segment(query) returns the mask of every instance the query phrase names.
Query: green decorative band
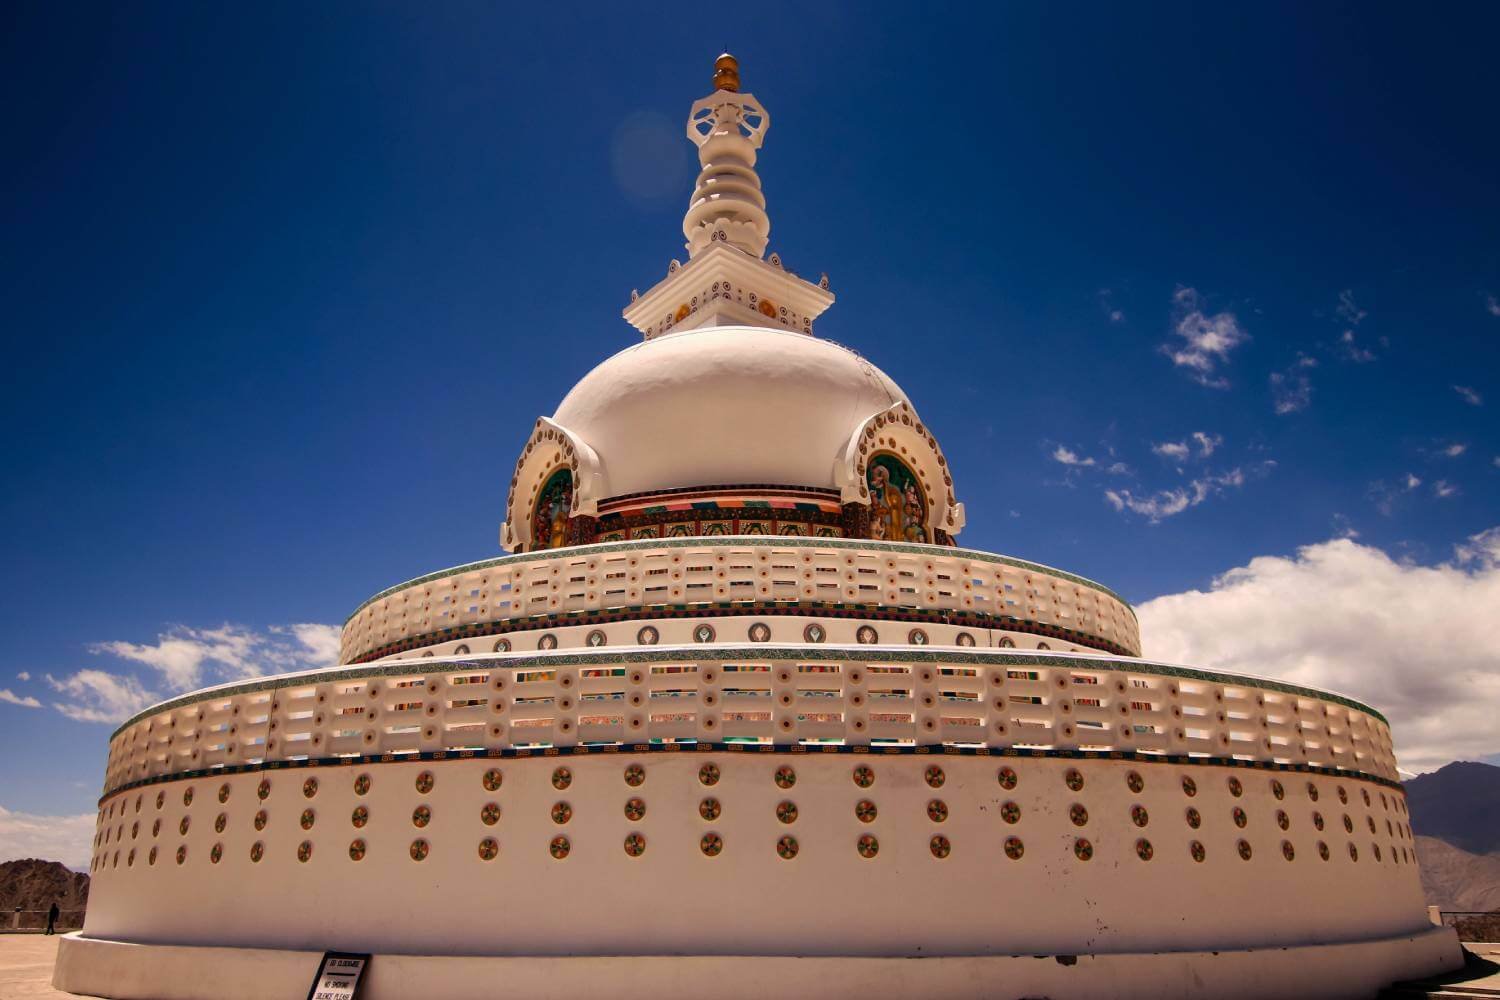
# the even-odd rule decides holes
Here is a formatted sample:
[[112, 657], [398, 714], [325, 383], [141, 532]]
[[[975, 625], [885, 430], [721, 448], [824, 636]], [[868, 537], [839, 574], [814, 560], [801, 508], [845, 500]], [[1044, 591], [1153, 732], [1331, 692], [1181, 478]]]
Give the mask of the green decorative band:
[[146, 786], [189, 780], [214, 779], [230, 775], [330, 767], [344, 768], [394, 763], [503, 759], [524, 759], [650, 753], [725, 753], [802, 755], [839, 754], [881, 756], [948, 756], [1026, 759], [1106, 760], [1152, 765], [1209, 766], [1277, 773], [1292, 773], [1368, 782], [1404, 792], [1401, 782], [1361, 771], [1314, 765], [1248, 761], [1233, 758], [1154, 753], [1139, 751], [1107, 751], [929, 745], [911, 746], [869, 746], [685, 742], [681, 743], [642, 743], [540, 748], [509, 748], [418, 751], [301, 759], [204, 768], [136, 780], [106, 791], [97, 802], [100, 808], [112, 797]]
[[494, 669], [527, 670], [565, 666], [591, 666], [662, 662], [728, 662], [787, 661], [801, 663], [858, 661], [866, 663], [1045, 666], [1083, 671], [1150, 675], [1265, 690], [1337, 704], [1373, 716], [1388, 725], [1386, 718], [1374, 708], [1344, 696], [1279, 681], [1163, 664], [1132, 658], [1106, 659], [1094, 656], [1085, 659], [1001, 649], [904, 647], [900, 649], [857, 645], [707, 645], [622, 647], [572, 652], [490, 654], [383, 662], [376, 664], [270, 676], [189, 693], [145, 709], [124, 722], [111, 736], [112, 740], [134, 724], [150, 716], [198, 702], [260, 692], [377, 677], [408, 677], [420, 674]]
[[917, 609], [896, 610], [883, 606], [821, 602], [725, 602], [709, 604], [657, 605], [573, 614], [548, 614], [447, 627], [388, 643], [357, 655], [349, 662], [359, 664], [441, 642], [557, 628], [606, 624], [619, 622], [693, 618], [808, 616], [1005, 630], [1056, 639], [1123, 656], [1134, 656], [1134, 651], [1087, 633], [1008, 616], [996, 616], [983, 613]]
[[475, 571], [521, 565], [532, 562], [565, 558], [583, 558], [650, 549], [730, 547], [734, 548], [823, 549], [916, 555], [926, 557], [955, 557], [1049, 575], [1094, 590], [1119, 602], [1134, 616], [1134, 610], [1122, 597], [1094, 581], [1038, 563], [969, 549], [940, 545], [886, 542], [864, 539], [854, 539], [742, 536], [711, 538], [698, 537], [603, 543], [522, 553], [473, 562], [430, 573], [384, 589], [363, 602], [345, 621], [345, 625], [371, 604], [408, 588]]

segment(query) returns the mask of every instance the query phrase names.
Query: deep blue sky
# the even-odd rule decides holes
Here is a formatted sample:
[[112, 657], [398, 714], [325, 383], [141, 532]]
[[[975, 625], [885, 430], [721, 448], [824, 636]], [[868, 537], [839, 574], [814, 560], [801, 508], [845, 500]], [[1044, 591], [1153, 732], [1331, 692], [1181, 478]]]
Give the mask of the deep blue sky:
[[[45, 706], [0, 705], [0, 753], [32, 764], [0, 774], [0, 806], [39, 813], [88, 811], [97, 792], [109, 726], [63, 719], [45, 677], [122, 666], [90, 649], [100, 642], [154, 643], [167, 630], [339, 621], [372, 591], [427, 570], [495, 554], [506, 484], [526, 433], [594, 363], [638, 338], [618, 316], [632, 288], [649, 288], [682, 251], [680, 225], [696, 165], [680, 124], [726, 44], [774, 120], [760, 161], [777, 251], [805, 276], [827, 271], [838, 298], [819, 333], [857, 348], [900, 381], [945, 447], [970, 518], [963, 543], [1069, 567], [1138, 600], [1198, 586], [1247, 559], [1357, 531], [1362, 542], [1426, 563], [1448, 558], [1454, 543], [1500, 522], [1500, 304], [1497, 4], [1304, 4], [757, 5], [753, 12], [689, 5], [256, 4], [8, 4], [0, 9], [0, 70], [5, 94], [0, 284], [6, 309], [0, 528], [0, 686]], [[1248, 335], [1199, 380], [1162, 350], [1194, 307]], [[1195, 481], [1207, 485], [1204, 501], [1154, 523], [1104, 495], [1163, 501]], [[1199, 431], [1224, 439], [1211, 455], [1175, 464], [1151, 451]], [[1271, 375], [1311, 379], [1306, 406], [1278, 415]], [[1063, 466], [1059, 446], [1094, 466]]]

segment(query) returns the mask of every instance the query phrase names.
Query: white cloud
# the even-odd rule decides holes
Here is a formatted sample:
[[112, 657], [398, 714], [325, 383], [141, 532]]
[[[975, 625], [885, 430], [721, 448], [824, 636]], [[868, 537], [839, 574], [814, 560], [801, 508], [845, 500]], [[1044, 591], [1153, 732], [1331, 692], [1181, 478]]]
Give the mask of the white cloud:
[[92, 813], [68, 816], [49, 816], [15, 812], [0, 806], [0, 861], [34, 858], [58, 861], [75, 870], [83, 871], [88, 868], [97, 817]]
[[66, 696], [68, 700], [54, 702], [54, 707], [64, 715], [77, 721], [111, 723], [121, 722], [158, 700], [158, 696], [143, 688], [136, 678], [95, 669], [84, 669], [60, 680], [47, 674], [47, 682], [60, 694]]
[[1481, 394], [1471, 387], [1456, 385], [1451, 386], [1457, 394], [1467, 403], [1474, 406], [1483, 406], [1483, 399]]
[[0, 689], [0, 702], [5, 702], [28, 708], [37, 708], [41, 707], [41, 702], [34, 697], [17, 695], [9, 689]]
[[1125, 320], [1125, 316], [1122, 310], [1115, 309], [1110, 311], [1108, 315], [1110, 322], [1116, 324], [1123, 323]]
[[1221, 475], [1209, 475], [1192, 481], [1185, 486], [1156, 492], [1147, 496], [1137, 496], [1129, 490], [1105, 490], [1105, 500], [1117, 511], [1128, 511], [1145, 517], [1154, 524], [1200, 504], [1211, 496], [1221, 493], [1228, 487], [1242, 487], [1247, 477], [1241, 468], [1235, 468]]
[[1190, 450], [1185, 442], [1163, 442], [1152, 445], [1152, 451], [1157, 455], [1177, 461], [1185, 461], [1189, 456]]
[[1358, 363], [1367, 363], [1377, 360], [1377, 355], [1372, 351], [1358, 343], [1353, 330], [1348, 328], [1341, 335], [1339, 341], [1340, 349], [1346, 359]]
[[27, 671], [21, 671], [16, 674], [18, 680], [26, 682], [31, 680], [31, 674]]
[[179, 625], [158, 636], [157, 642], [144, 644], [118, 640], [92, 644], [89, 651], [150, 669], [144, 678], [136, 673], [87, 668], [61, 679], [48, 675], [47, 682], [67, 699], [53, 703], [59, 712], [78, 721], [119, 722], [161, 699], [207, 684], [334, 665], [338, 661], [340, 626], [300, 623], [259, 630], [228, 624], [202, 630]]
[[1075, 467], [1088, 467], [1096, 464], [1092, 457], [1083, 457], [1078, 453], [1062, 445], [1058, 445], [1051, 456], [1054, 460], [1066, 466]]
[[1444, 447], [1440, 450], [1440, 454], [1445, 457], [1453, 458], [1461, 456], [1467, 451], [1468, 444], [1455, 442]]
[[1491, 294], [1486, 296], [1486, 308], [1488, 313], [1493, 316], [1500, 317], [1500, 300], [1495, 295]]
[[1195, 431], [1191, 436], [1198, 446], [1200, 457], [1206, 458], [1211, 456], [1214, 452], [1223, 442], [1223, 435], [1210, 435], [1200, 431]]
[[1129, 475], [1131, 472], [1130, 467], [1123, 462], [1116, 462], [1113, 463], [1105, 469], [1105, 472], [1112, 475]]
[[1161, 349], [1178, 367], [1186, 369], [1189, 376], [1202, 385], [1213, 388], [1228, 389], [1228, 379], [1216, 373], [1219, 365], [1228, 363], [1231, 350], [1250, 339], [1233, 314], [1225, 310], [1210, 316], [1202, 310], [1197, 290], [1180, 286], [1173, 295], [1174, 333], [1184, 341], [1182, 345], [1164, 344]]
[[1302, 410], [1310, 405], [1312, 386], [1308, 370], [1317, 367], [1317, 360], [1299, 352], [1297, 359], [1286, 371], [1273, 373], [1269, 377], [1273, 400], [1273, 410], [1278, 415], [1284, 415]]
[[1498, 455], [1493, 458], [1492, 463], [1495, 467], [1500, 468], [1500, 455]]
[[1402, 498], [1422, 485], [1423, 480], [1408, 471], [1401, 481], [1394, 485], [1388, 484], [1382, 479], [1369, 484], [1368, 494], [1380, 512], [1387, 517], [1392, 516]]
[[1450, 483], [1446, 480], [1438, 480], [1433, 485], [1433, 491], [1436, 496], [1440, 498], [1448, 498], [1457, 495], [1460, 491], [1458, 487]]
[[1500, 528], [1493, 528], [1456, 547], [1453, 561], [1430, 566], [1397, 562], [1379, 549], [1343, 538], [1304, 547], [1293, 557], [1261, 556], [1216, 578], [1209, 589], [1161, 596], [1137, 608], [1146, 656], [1206, 668], [1240, 671], [1344, 693], [1373, 705], [1390, 719], [1403, 769], [1427, 771], [1455, 759], [1479, 759], [1494, 753], [1500, 737], [1500, 630], [1494, 629], [1494, 609], [1500, 606]]
[[1336, 310], [1337, 315], [1351, 325], [1356, 327], [1368, 315], [1367, 311], [1360, 308], [1355, 303], [1351, 289], [1346, 289], [1339, 292], [1339, 304]]

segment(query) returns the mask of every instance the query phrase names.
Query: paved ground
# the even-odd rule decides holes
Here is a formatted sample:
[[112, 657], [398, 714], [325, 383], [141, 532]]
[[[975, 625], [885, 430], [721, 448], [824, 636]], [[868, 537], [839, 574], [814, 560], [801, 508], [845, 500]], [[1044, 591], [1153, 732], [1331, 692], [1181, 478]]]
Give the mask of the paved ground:
[[59, 937], [36, 934], [2, 934], [0, 938], [0, 1000], [33, 1000], [38, 997], [47, 1000], [69, 1000], [75, 995], [63, 993], [53, 989], [50, 984]]
[[[0, 1000], [76, 1000], [77, 995], [64, 993], [53, 989], [50, 984], [57, 948], [58, 937], [33, 934], [0, 934]], [[1429, 997], [1473, 998], [1500, 997], [1500, 943], [1470, 943], [1465, 946], [1483, 962], [1454, 976], [1389, 995], [1402, 998]]]

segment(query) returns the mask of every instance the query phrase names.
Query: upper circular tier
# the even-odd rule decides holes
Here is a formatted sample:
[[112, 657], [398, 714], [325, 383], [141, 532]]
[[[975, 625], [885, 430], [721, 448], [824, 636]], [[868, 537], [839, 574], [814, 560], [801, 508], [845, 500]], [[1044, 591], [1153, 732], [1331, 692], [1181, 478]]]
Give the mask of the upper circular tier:
[[835, 460], [864, 420], [908, 398], [890, 377], [851, 350], [802, 333], [751, 327], [698, 328], [646, 341], [615, 354], [587, 374], [562, 401], [553, 420], [586, 441], [600, 457], [612, 496], [687, 487], [732, 484], [778, 484], [835, 489]]

